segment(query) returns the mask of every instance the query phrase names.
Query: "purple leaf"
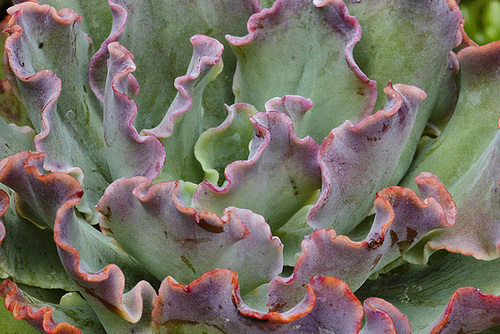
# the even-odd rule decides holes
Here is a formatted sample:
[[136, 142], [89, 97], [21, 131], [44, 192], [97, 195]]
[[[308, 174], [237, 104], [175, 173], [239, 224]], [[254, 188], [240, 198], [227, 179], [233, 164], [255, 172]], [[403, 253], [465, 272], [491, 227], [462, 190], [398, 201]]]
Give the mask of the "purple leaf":
[[102, 190], [108, 182], [109, 172], [105, 157], [102, 124], [102, 109], [88, 87], [87, 75], [88, 67], [88, 54], [91, 43], [90, 38], [80, 30], [82, 17], [69, 9], [63, 9], [58, 12], [53, 8], [32, 2], [26, 2], [14, 6], [9, 9], [11, 17], [7, 31], [11, 35], [6, 41], [5, 50], [9, 68], [19, 88], [22, 98], [37, 134], [34, 139], [35, 149], [47, 155], [44, 165], [46, 170], [70, 173], [82, 184], [85, 173], [86, 194], [84, 201], [78, 206], [89, 218], [94, 213], [91, 208], [102, 194]]
[[240, 296], [238, 282], [236, 273], [228, 270], [220, 269], [206, 273], [197, 280], [192, 282], [187, 286], [178, 283], [170, 277], [165, 280], [160, 287], [159, 294], [154, 301], [153, 320], [157, 326], [168, 326], [169, 330], [195, 330], [201, 332], [205, 330], [214, 330], [230, 333], [316, 333], [323, 331], [338, 333], [359, 333], [363, 312], [361, 304], [344, 283], [338, 279], [331, 277], [312, 277], [307, 286], [305, 297], [293, 309], [284, 313], [255, 311], [246, 306]]
[[211, 212], [196, 210], [185, 205], [181, 199], [178, 182], [172, 181], [158, 183], [150, 187], [150, 182], [144, 178], [137, 177], [129, 180], [121, 179], [111, 184], [96, 208], [103, 215], [100, 222], [103, 230], [117, 240], [121, 247], [138, 260], [152, 273], [161, 280], [169, 275], [180, 281], [189, 282], [203, 273], [216, 268], [229, 268], [239, 273], [244, 291], [249, 291], [268, 281], [281, 272], [282, 266], [282, 246], [278, 239], [272, 236], [268, 226], [262, 217], [247, 210], [232, 208], [224, 209], [224, 216], [220, 217]]
[[[13, 314], [16, 319], [22, 319], [28, 322], [32, 326], [42, 333], [55, 334], [81, 334], [80, 330], [66, 322], [57, 323], [53, 317], [54, 310], [49, 306], [44, 306], [25, 296], [15, 283], [9, 280], [4, 280], [0, 286], [0, 295], [5, 298], [5, 305]], [[76, 310], [72, 310], [74, 314]]]
[[43, 228], [49, 228], [53, 229], [57, 211], [69, 198], [81, 196], [83, 193], [78, 181], [67, 174], [60, 172], [54, 172], [50, 174], [44, 174], [43, 169], [46, 154], [38, 152], [22, 152], [5, 159], [0, 162], [0, 182], [16, 191], [16, 208], [19, 215], [24, 218]]
[[452, 296], [446, 308], [443, 313], [437, 321], [431, 331], [432, 334], [473, 333], [488, 329], [492, 327], [500, 325], [500, 296], [496, 296], [489, 294], [485, 294], [473, 287], [465, 287], [457, 290]]
[[381, 110], [354, 125], [349, 121], [334, 129], [324, 141], [320, 149], [319, 153], [323, 182], [322, 191], [319, 199], [308, 216], [308, 224], [315, 229], [324, 228], [334, 228], [338, 234], [348, 233], [364, 219], [371, 209], [373, 200], [376, 192], [389, 185], [398, 161], [415, 121], [419, 104], [426, 96], [424, 92], [417, 88], [410, 86], [389, 84], [385, 91], [387, 98], [385, 110]]
[[380, 298], [371, 297], [365, 300], [364, 305], [366, 323], [360, 334], [392, 333], [395, 334], [411, 334], [411, 328], [409, 323], [407, 317], [391, 304]]
[[[310, 277], [315, 275], [334, 276], [346, 282], [352, 290], [357, 290], [365, 281], [369, 275], [395, 260], [431, 230], [448, 227], [454, 224], [455, 212], [455, 206], [449, 195], [437, 178], [431, 174], [423, 174], [415, 180], [425, 200], [423, 201], [411, 190], [407, 188], [395, 187], [386, 188], [378, 193], [375, 202], [377, 211], [372, 228], [365, 240], [356, 243], [343, 235], [336, 235], [333, 230], [323, 229], [315, 231], [303, 241], [302, 246], [303, 252], [296, 264], [293, 275], [288, 278], [277, 277], [270, 284], [268, 306], [272, 309], [278, 311], [286, 309], [295, 304], [302, 298], [304, 287]], [[430, 193], [437, 197], [427, 197]]]

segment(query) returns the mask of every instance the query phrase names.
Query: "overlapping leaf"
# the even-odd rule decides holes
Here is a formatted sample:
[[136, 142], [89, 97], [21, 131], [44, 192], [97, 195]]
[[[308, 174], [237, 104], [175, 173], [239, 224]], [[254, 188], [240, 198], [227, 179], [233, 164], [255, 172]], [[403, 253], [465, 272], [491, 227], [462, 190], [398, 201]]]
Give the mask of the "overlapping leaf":
[[[201, 183], [194, 192], [192, 206], [200, 210], [206, 210], [221, 214], [226, 207], [233, 206], [249, 209], [264, 216], [271, 229], [275, 230], [288, 221], [295, 213], [312, 199], [316, 191], [320, 186], [320, 171], [317, 159], [318, 145], [309, 137], [300, 140], [295, 136], [290, 118], [281, 112], [260, 112], [251, 117], [254, 128], [254, 132], [248, 160], [234, 162], [227, 167], [225, 172], [228, 183], [222, 187], [218, 187], [206, 182]], [[252, 201], [247, 200], [250, 193], [252, 197]]]
[[104, 154], [102, 122], [102, 108], [91, 92], [87, 80], [90, 40], [80, 29], [82, 17], [68, 9], [57, 12], [51, 7], [30, 2], [26, 2], [9, 8], [11, 18], [8, 31], [11, 35], [6, 42], [6, 51], [9, 69], [14, 75], [28, 113], [38, 134], [35, 138], [35, 148], [47, 154], [44, 169], [72, 173], [82, 184], [85, 173], [86, 198], [90, 202], [80, 207], [87, 214], [92, 216], [92, 203], [96, 203], [109, 181], [109, 173]]
[[[260, 9], [257, 0], [203, 0], [191, 2], [184, 2], [165, 0], [151, 2], [114, 0], [109, 2], [113, 13], [113, 25], [111, 33], [92, 60], [91, 67], [91, 84], [98, 97], [103, 101], [103, 96], [106, 73], [107, 45], [116, 40], [134, 54], [142, 54], [137, 60], [136, 77], [142, 88], [141, 94], [136, 98], [139, 110], [148, 110], [148, 112], [140, 113], [135, 121], [138, 130], [156, 127], [163, 118], [167, 109], [173, 102], [177, 92], [172, 87], [177, 77], [183, 76], [189, 65], [192, 51], [188, 40], [194, 35], [202, 34], [212, 37], [224, 43], [225, 34], [244, 34], [247, 19]], [[198, 102], [203, 105], [204, 115], [203, 130], [219, 125], [226, 116], [222, 107], [224, 103], [232, 104], [234, 98], [231, 91], [232, 77], [236, 64], [236, 59], [232, 53], [226, 52], [224, 56], [224, 68], [220, 76], [208, 85], [208, 92]]]
[[386, 88], [387, 102], [385, 108], [355, 125], [348, 121], [331, 131], [330, 135], [324, 140], [319, 152], [319, 162], [321, 167], [323, 183], [320, 197], [308, 216], [308, 224], [315, 229], [324, 228], [334, 228], [337, 233], [342, 234], [348, 233], [363, 220], [372, 208], [372, 203], [376, 192], [388, 186], [407, 140], [414, 125], [417, 114], [419, 104], [425, 97], [425, 93], [417, 88], [410, 86], [397, 85], [393, 88], [391, 84]]
[[396, 187], [387, 188], [378, 193], [375, 203], [377, 211], [372, 228], [365, 240], [357, 243], [342, 235], [336, 235], [335, 231], [326, 229], [317, 230], [304, 240], [302, 244], [303, 252], [294, 269], [293, 275], [288, 278], [277, 277], [270, 284], [268, 306], [274, 310], [285, 310], [296, 304], [302, 297], [304, 284], [314, 275], [334, 276], [348, 283], [351, 289], [355, 290], [360, 287], [371, 274], [395, 260], [423, 237], [426, 233], [435, 229], [445, 228], [454, 224], [455, 212], [455, 206], [449, 195], [440, 182], [432, 175], [423, 175], [417, 178], [416, 182], [420, 189], [424, 202], [411, 189]]
[[238, 59], [238, 63], [235, 76], [234, 90], [237, 102], [250, 103], [261, 111], [266, 102], [272, 98], [287, 95], [299, 95], [311, 99], [316, 106], [303, 116], [300, 127], [296, 126], [296, 133], [301, 138], [309, 135], [320, 144], [332, 129], [348, 119], [357, 122], [371, 113], [376, 98], [375, 83], [369, 80], [360, 70], [352, 58], [352, 51], [361, 34], [359, 23], [355, 18], [348, 15], [346, 6], [341, 1], [326, 1], [322, 3], [310, 0], [295, 0], [287, 1], [277, 0], [272, 7], [252, 16], [248, 22], [249, 35], [242, 37], [227, 37]]
[[179, 184], [175, 180], [158, 183], [149, 188], [149, 183], [146, 178], [119, 179], [109, 187], [96, 208], [102, 213], [101, 228], [118, 241], [123, 249], [140, 261], [152, 273], [161, 280], [168, 276], [174, 277], [179, 281], [188, 283], [197, 278], [203, 273], [216, 268], [227, 268], [238, 272], [243, 290], [249, 291], [268, 281], [280, 273], [282, 268], [282, 246], [277, 238], [272, 237], [268, 226], [262, 217], [249, 211], [232, 207], [224, 211], [224, 216], [220, 217], [211, 212], [197, 211], [185, 205], [180, 197]]
[[[450, 251], [463, 253], [481, 259], [493, 259], [500, 256], [499, 186], [500, 175], [499, 164], [499, 144], [500, 136], [497, 125], [500, 90], [500, 42], [479, 47], [473, 46], [464, 49], [457, 54], [461, 65], [461, 92], [454, 115], [441, 136], [432, 140], [428, 139], [424, 141], [421, 151], [417, 156], [410, 171], [403, 184], [408, 184], [407, 178], [423, 170], [427, 170], [437, 174], [449, 190], [458, 207], [456, 227], [434, 233], [424, 240], [427, 250], [444, 248]], [[437, 162], [445, 159], [451, 163], [443, 164]], [[421, 255], [415, 254], [411, 257]]]
[[[361, 69], [367, 76], [377, 82], [377, 110], [384, 104], [382, 88], [389, 82], [413, 85], [425, 91], [428, 97], [422, 104], [415, 124], [397, 167], [392, 182], [397, 183], [403, 177], [411, 162], [419, 139], [429, 119], [440, 127], [439, 121], [449, 117], [455, 104], [457, 95], [454, 78], [458, 70], [458, 63], [452, 49], [460, 43], [462, 17], [456, 1], [442, 0], [437, 1], [417, 0], [413, 1], [399, 0], [389, 0], [345, 1], [350, 12], [361, 24], [362, 35], [354, 50], [354, 58]], [[416, 174], [409, 179], [411, 183]]]

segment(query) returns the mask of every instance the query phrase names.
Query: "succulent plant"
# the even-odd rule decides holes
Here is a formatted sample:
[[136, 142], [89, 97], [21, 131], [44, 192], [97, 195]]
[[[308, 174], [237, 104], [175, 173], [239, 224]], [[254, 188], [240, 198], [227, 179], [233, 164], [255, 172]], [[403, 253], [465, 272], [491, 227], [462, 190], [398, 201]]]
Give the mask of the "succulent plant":
[[49, 0], [42, 3], [21, 0], [8, 10], [4, 59], [6, 80], [1, 83], [0, 161], [0, 295], [7, 309], [0, 312], [1, 332], [86, 333], [466, 333], [485, 331], [500, 324], [500, 135], [498, 128], [500, 85], [500, 41], [478, 47], [463, 31], [464, 21], [456, 0], [287, 0], [109, 1]]

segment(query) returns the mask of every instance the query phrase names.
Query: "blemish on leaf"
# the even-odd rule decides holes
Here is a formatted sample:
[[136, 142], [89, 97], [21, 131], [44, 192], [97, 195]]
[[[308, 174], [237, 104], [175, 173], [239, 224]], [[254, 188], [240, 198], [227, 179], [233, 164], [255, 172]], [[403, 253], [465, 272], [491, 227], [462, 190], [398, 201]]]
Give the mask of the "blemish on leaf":
[[407, 235], [406, 239], [399, 242], [397, 244], [401, 252], [402, 252], [408, 249], [409, 247], [414, 241], [418, 234], [419, 233], [415, 230], [408, 227], [407, 228]]
[[392, 230], [390, 230], [391, 243], [391, 247], [393, 247], [399, 240], [397, 233]]
[[279, 312], [283, 310], [287, 304], [287, 302], [283, 302], [285, 303], [275, 303], [269, 306], [269, 312]]
[[382, 245], [383, 241], [381, 238], [379, 238], [375, 240], [375, 239], [369, 241], [368, 246], [368, 250], [373, 250], [377, 248]]
[[181, 259], [185, 264], [193, 273], [194, 274], [196, 274], [196, 272], [194, 268], [190, 262], [186, 257], [182, 256], [180, 256]]
[[372, 270], [377, 266], [379, 262], [382, 257], [382, 254], [378, 254], [374, 260], [372, 265], [371, 270]]
[[100, 213], [108, 219], [110, 219], [112, 214], [112, 212], [110, 206], [107, 206], [106, 208], [106, 212], [104, 213]]
[[41, 41], [38, 46], [40, 50], [41, 49], [42, 49], [44, 45], [43, 41], [42, 43]]
[[289, 180], [294, 192], [294, 194], [296, 197], [299, 193], [297, 185], [295, 181], [292, 177], [289, 176]]

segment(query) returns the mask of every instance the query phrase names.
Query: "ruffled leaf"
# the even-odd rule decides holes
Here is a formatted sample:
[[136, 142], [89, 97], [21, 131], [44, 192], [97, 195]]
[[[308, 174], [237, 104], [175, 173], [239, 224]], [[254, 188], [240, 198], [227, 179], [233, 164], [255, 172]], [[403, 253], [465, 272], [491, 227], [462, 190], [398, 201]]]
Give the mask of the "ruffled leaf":
[[8, 310], [12, 312], [15, 318], [24, 320], [36, 329], [42, 333], [56, 334], [105, 333], [93, 311], [81, 297], [74, 296], [61, 299], [61, 304], [56, 304], [46, 303], [38, 300], [20, 290], [16, 284], [11, 281], [7, 280], [0, 285], [0, 296], [5, 298], [5, 305]]
[[375, 193], [389, 185], [397, 164], [414, 124], [420, 102], [425, 98], [425, 93], [419, 89], [411, 86], [397, 85], [393, 87], [390, 83], [385, 92], [388, 99], [384, 110], [380, 110], [375, 114], [364, 119], [359, 123], [355, 125], [348, 121], [332, 131], [324, 141], [319, 152], [319, 159], [322, 172], [323, 184], [320, 197], [308, 216], [308, 224], [315, 229], [324, 228], [334, 228], [338, 234], [348, 233], [364, 219], [371, 209]]
[[90, 2], [85, 0], [39, 0], [13, 0], [12, 2], [15, 4], [29, 1], [33, 2], [37, 1], [42, 4], [47, 4], [54, 8], [58, 11], [67, 8], [71, 8], [76, 13], [83, 14], [82, 26], [82, 30], [91, 36], [94, 52], [103, 42], [107, 38], [112, 25], [112, 16], [110, 7], [107, 1], [94, 1]]
[[268, 226], [261, 217], [247, 210], [232, 208], [225, 210], [223, 218], [205, 210], [199, 212], [185, 205], [181, 199], [178, 182], [171, 181], [158, 183], [149, 188], [150, 184], [145, 178], [133, 178], [129, 180], [122, 179], [115, 182], [109, 187], [96, 208], [102, 213], [101, 228], [118, 241], [122, 248], [137, 259], [152, 273], [161, 280], [169, 275], [180, 281], [189, 282], [204, 272], [217, 268], [229, 268], [239, 273], [244, 291], [249, 291], [268, 281], [282, 271], [282, 246], [278, 239], [272, 237]]
[[454, 223], [455, 213], [455, 207], [449, 195], [439, 181], [432, 175], [421, 175], [416, 181], [422, 193], [423, 201], [410, 189], [397, 187], [387, 188], [378, 193], [375, 203], [377, 211], [372, 228], [365, 240], [357, 243], [342, 235], [336, 235], [334, 231], [326, 229], [318, 230], [305, 239], [302, 245], [303, 252], [294, 269], [293, 275], [288, 278], [277, 277], [269, 284], [269, 295], [268, 306], [273, 310], [280, 311], [288, 309], [302, 298], [304, 287], [310, 277], [315, 275], [334, 276], [346, 282], [352, 290], [358, 289], [372, 273], [382, 268], [399, 257], [431, 230], [448, 227]]
[[74, 207], [81, 200], [77, 198], [67, 201], [59, 210], [55, 227], [54, 239], [58, 247], [61, 260], [68, 274], [75, 282], [79, 286], [79, 290], [97, 314], [104, 328], [108, 331], [127, 332], [131, 331], [144, 332], [150, 331], [151, 322], [152, 300], [156, 293], [150, 283], [156, 280], [149, 275], [128, 256], [111, 243], [111, 240], [95, 230], [87, 223], [77, 218]]
[[253, 129], [248, 115], [254, 115], [257, 111], [253, 106], [245, 104], [236, 104], [229, 107], [226, 107], [228, 115], [225, 121], [218, 127], [209, 129], [200, 135], [195, 147], [195, 155], [202, 166], [205, 173], [205, 179], [214, 184], [221, 184], [220, 177], [227, 165], [232, 162], [238, 160], [242, 160], [248, 157], [249, 152], [248, 145], [252, 138]]
[[[108, 55], [108, 44], [117, 40], [134, 54], [142, 56], [136, 59], [137, 69], [135, 74], [141, 87], [141, 94], [135, 99], [139, 110], [145, 110], [149, 112], [139, 113], [134, 123], [138, 129], [152, 128], [158, 125], [164, 116], [167, 107], [173, 103], [177, 92], [172, 87], [176, 78], [183, 75], [188, 66], [192, 51], [188, 40], [194, 35], [203, 34], [224, 42], [224, 34], [244, 34], [245, 24], [250, 15], [260, 10], [257, 0], [201, 0], [187, 3], [167, 0], [150, 2], [113, 0], [110, 4], [113, 14], [113, 27], [109, 36], [91, 62], [90, 75], [92, 88], [98, 97], [103, 101], [106, 62]], [[229, 52], [224, 54], [224, 68], [220, 76], [208, 85], [207, 92], [203, 98], [199, 96], [199, 103], [203, 105], [205, 121], [203, 130], [219, 125], [226, 115], [222, 106], [226, 103], [232, 103], [233, 97], [231, 90], [232, 78], [236, 64], [235, 56]]]
[[[450, 251], [471, 255], [479, 259], [492, 259], [500, 256], [500, 199], [498, 195], [500, 175], [500, 153], [498, 149], [500, 142], [500, 135], [497, 124], [498, 112], [498, 97], [500, 93], [500, 41], [481, 47], [468, 47], [459, 52], [458, 56], [461, 66], [461, 92], [453, 118], [438, 138], [426, 142], [416, 159], [407, 178], [421, 170], [428, 170], [436, 174], [448, 188], [458, 208], [456, 224], [453, 228], [433, 233], [423, 241], [426, 245], [421, 247], [425, 253], [423, 260], [421, 254], [412, 254], [413, 261], [424, 262], [433, 249], [445, 248]], [[404, 184], [409, 183], [405, 177]], [[440, 163], [444, 159], [447, 163]]]
[[110, 56], [108, 63], [108, 72], [104, 102], [104, 119], [103, 123], [107, 157], [111, 175], [114, 180], [121, 177], [144, 176], [152, 180], [158, 176], [165, 160], [165, 152], [159, 140], [152, 136], [140, 136], [132, 124], [137, 112], [137, 104], [129, 97], [137, 95], [139, 87], [135, 78], [131, 73], [136, 70], [133, 61], [133, 55], [125, 48], [115, 42], [108, 45]]
[[[440, 333], [438, 323], [445, 324], [462, 324], [464, 332], [478, 332], [497, 325], [500, 314], [499, 309], [499, 298], [487, 294], [500, 295], [500, 289], [498, 285], [498, 276], [500, 272], [499, 260], [489, 261], [479, 261], [470, 256], [449, 253], [442, 251], [432, 257], [426, 266], [407, 264], [389, 274], [380, 276], [375, 280], [369, 280], [355, 293], [360, 299], [369, 296], [377, 296], [390, 302], [407, 316], [412, 326], [413, 333], [428, 333], [435, 327], [436, 333]], [[445, 326], [441, 326], [443, 333], [459, 333], [459, 327], [450, 327], [450, 332], [444, 331]], [[472, 288], [466, 288], [457, 291], [456, 295], [450, 299], [456, 290], [466, 286], [474, 286], [484, 292], [484, 294]], [[468, 311], [462, 308], [468, 304]]]
[[[53, 219], [54, 238], [62, 262], [67, 273], [74, 281], [90, 305], [95, 311], [106, 330], [115, 329], [127, 331], [134, 328], [149, 328], [151, 323], [149, 306], [156, 293], [150, 284], [146, 282], [136, 283], [145, 278], [154, 284], [158, 281], [126, 254], [113, 244], [111, 238], [105, 236], [76, 214], [74, 207], [81, 201], [83, 193], [77, 181], [67, 174], [60, 172], [41, 174], [41, 169], [44, 163], [44, 154], [36, 152], [32, 153], [24, 152], [2, 161], [2, 174], [8, 182], [2, 181], [11, 187], [17, 194], [23, 210], [38, 218], [46, 215], [44, 222], [48, 223]], [[22, 182], [12, 182], [13, 178]], [[127, 285], [124, 284], [127, 277]], [[146, 316], [142, 317], [143, 311]]]
[[174, 330], [192, 332], [208, 331], [212, 333], [243, 333], [247, 332], [258, 333], [317, 333], [321, 331], [339, 333], [357, 333], [361, 325], [361, 320], [363, 313], [361, 304], [354, 296], [345, 283], [333, 277], [313, 277], [307, 286], [307, 293], [303, 300], [291, 310], [285, 313], [269, 312], [261, 312], [248, 308], [240, 297], [237, 276], [234, 272], [222, 269], [209, 272], [187, 286], [182, 285], [169, 277], [162, 284], [159, 291], [159, 295], [154, 302], [153, 320], [160, 329]]
[[366, 324], [359, 334], [383, 333], [404, 334], [411, 334], [411, 328], [406, 316], [404, 315], [391, 304], [379, 298], [367, 298], [364, 303], [364, 307], [366, 320]]
[[69, 198], [82, 195], [83, 193], [78, 181], [67, 174], [59, 172], [48, 174], [44, 174], [43, 167], [46, 155], [39, 152], [22, 152], [0, 161], [0, 182], [16, 191], [16, 205], [17, 213], [23, 218], [27, 219], [42, 228], [49, 228], [53, 229], [57, 211], [65, 202]]
[[250, 103], [261, 111], [268, 99], [293, 94], [310, 98], [316, 105], [304, 115], [300, 125], [295, 130], [300, 138], [310, 135], [319, 143], [327, 136], [331, 129], [339, 125], [347, 119], [357, 122], [371, 113], [376, 98], [375, 83], [369, 80], [359, 69], [352, 57], [352, 50], [360, 37], [361, 31], [357, 20], [348, 15], [346, 7], [342, 1], [324, 1], [300, 0], [286, 1], [278, 0], [272, 7], [252, 16], [248, 24], [248, 35], [244, 37], [227, 37], [238, 59], [234, 88], [236, 101]]
[[40, 333], [35, 328], [25, 321], [20, 319], [16, 319], [13, 315], [8, 309], [4, 307], [4, 298], [0, 297], [0, 318], [2, 322], [2, 329], [7, 333], [15, 333], [36, 334]]
[[197, 35], [190, 38], [193, 46], [193, 55], [186, 75], [177, 78], [174, 84], [178, 93], [160, 124], [153, 129], [143, 130], [142, 133], [160, 138], [165, 149], [167, 159], [161, 174], [161, 179], [180, 179], [198, 182], [202, 180], [202, 170], [194, 154], [194, 149], [197, 139], [203, 131], [203, 116], [202, 95], [207, 82], [219, 74], [222, 68], [221, 55], [224, 47], [216, 40], [203, 35]]
[[[358, 19], [362, 30], [362, 36], [354, 51], [355, 60], [366, 75], [376, 81], [378, 89], [377, 109], [381, 108], [384, 102], [382, 89], [389, 81], [416, 86], [425, 91], [428, 97], [421, 105], [415, 124], [393, 177], [393, 182], [396, 183], [403, 177], [411, 162], [419, 139], [429, 119], [436, 121], [450, 116], [456, 101], [456, 90], [454, 78], [458, 70], [458, 63], [452, 49], [460, 43], [461, 37], [460, 29], [462, 21], [462, 17], [456, 1], [442, 0], [435, 1], [419, 0], [409, 2], [405, 0], [384, 0], [356, 1], [344, 1], [349, 9], [349, 13]], [[410, 177], [411, 182], [418, 173]]]
[[222, 187], [218, 187], [206, 182], [201, 183], [197, 188], [193, 196], [192, 206], [200, 210], [206, 210], [221, 214], [226, 207], [232, 206], [249, 209], [256, 213], [263, 215], [273, 231], [288, 221], [292, 216], [312, 199], [320, 185], [320, 170], [316, 159], [319, 146], [309, 137], [300, 140], [295, 136], [290, 118], [279, 112], [260, 112], [250, 118], [254, 128], [254, 134], [251, 144], [250, 154], [247, 161], [237, 161], [227, 166], [225, 173], [228, 183]]
[[431, 332], [433, 334], [478, 332], [495, 326], [500, 325], [500, 296], [488, 295], [475, 288], [469, 287], [465, 287], [457, 290], [451, 297], [446, 309], [436, 323]]
[[[44, 168], [53, 171], [61, 171], [73, 174], [82, 183], [85, 172], [86, 198], [92, 203], [96, 203], [109, 179], [109, 173], [105, 157], [102, 124], [102, 109], [88, 87], [87, 75], [90, 40], [80, 29], [82, 17], [67, 9], [59, 12], [46, 5], [41, 6], [32, 2], [25, 2], [8, 9], [11, 16], [8, 32], [12, 35], [6, 40], [6, 52], [10, 70], [14, 73], [25, 105], [36, 130], [39, 134], [35, 138], [35, 149], [46, 153], [47, 157]], [[88, 204], [82, 204], [81, 209], [88, 215], [93, 214]]]

